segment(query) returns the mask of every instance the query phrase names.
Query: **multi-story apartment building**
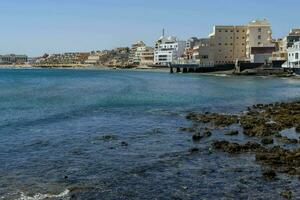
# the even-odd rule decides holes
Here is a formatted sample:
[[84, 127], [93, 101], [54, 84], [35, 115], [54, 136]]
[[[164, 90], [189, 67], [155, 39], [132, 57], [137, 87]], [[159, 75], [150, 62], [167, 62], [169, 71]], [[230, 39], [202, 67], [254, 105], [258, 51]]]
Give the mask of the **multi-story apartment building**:
[[[292, 69], [296, 68], [296, 69], [300, 69], [300, 42], [296, 42], [292, 47], [288, 48], [288, 59], [287, 63], [285, 63], [284, 67], [290, 68]], [[300, 70], [297, 70], [299, 71], [300, 71]]]
[[271, 61], [286, 61], [287, 59], [287, 50], [283, 39], [279, 38], [280, 39], [273, 39], [272, 43], [274, 44], [275, 50], [272, 54]]
[[209, 35], [210, 39], [210, 46], [212, 53], [213, 60], [216, 65], [221, 64], [227, 64], [234, 63], [238, 60], [250, 60], [251, 54], [251, 49], [254, 47], [274, 47], [274, 44], [272, 44], [272, 37], [271, 26], [267, 20], [256, 20], [251, 22], [247, 25], [235, 26], [215, 26], [213, 33]]
[[168, 37], [162, 36], [156, 43], [155, 47], [154, 56], [154, 64], [157, 65], [167, 65], [177, 60], [184, 55], [184, 52], [186, 47], [186, 43], [187, 42], [178, 40], [178, 38], [174, 37]]
[[141, 46], [136, 49], [135, 54], [132, 59], [132, 63], [139, 65], [153, 65], [154, 57], [154, 49], [151, 47], [145, 46]]
[[286, 50], [294, 45], [294, 43], [300, 41], [300, 29], [294, 29], [290, 30], [289, 34], [283, 39], [284, 46], [286, 49], [284, 50]]
[[198, 43], [193, 49], [193, 59], [196, 63], [201, 65], [204, 66], [210, 66], [214, 64], [213, 61], [213, 54], [210, 43], [210, 38], [201, 38], [203, 39], [199, 39]]
[[146, 47], [145, 43], [143, 41], [139, 41], [133, 44], [132, 45], [130, 51], [129, 59], [129, 63], [134, 64], [139, 64], [139, 61], [140, 59], [136, 57], [136, 53], [138, 48], [142, 47]]
[[153, 65], [154, 61], [154, 49], [151, 47], [145, 47], [145, 49], [144, 47], [140, 53], [140, 65]]
[[300, 29], [291, 29], [288, 35], [282, 39], [273, 40], [273, 42], [272, 42], [275, 46], [276, 50], [273, 54], [271, 60], [274, 61], [284, 61], [288, 60], [288, 49], [293, 47], [294, 43], [299, 42], [300, 40]]
[[93, 54], [92, 56], [91, 54], [85, 62], [85, 64], [95, 65], [98, 64], [99, 60], [100, 60], [100, 56], [96, 54]]
[[263, 20], [257, 20], [250, 22], [247, 26], [247, 32], [246, 36], [247, 36], [246, 42], [247, 42], [246, 48], [246, 52], [247, 58], [249, 58], [251, 54], [251, 48], [254, 47], [274, 47], [274, 45], [272, 43], [272, 32], [270, 23], [265, 19]]
[[210, 43], [213, 53], [213, 59], [215, 64], [223, 64], [234, 63], [236, 59], [245, 59], [246, 55], [246, 37], [247, 27], [245, 26], [215, 26], [212, 34], [210, 34]]
[[8, 55], [0, 55], [0, 64], [23, 64], [27, 62], [28, 61], [28, 57], [25, 55], [20, 55], [10, 54]]
[[193, 51], [194, 47], [198, 45], [200, 41], [201, 40], [196, 37], [191, 37], [191, 38], [187, 40], [186, 44], [186, 48], [184, 53], [184, 57], [186, 60], [190, 60], [193, 59]]

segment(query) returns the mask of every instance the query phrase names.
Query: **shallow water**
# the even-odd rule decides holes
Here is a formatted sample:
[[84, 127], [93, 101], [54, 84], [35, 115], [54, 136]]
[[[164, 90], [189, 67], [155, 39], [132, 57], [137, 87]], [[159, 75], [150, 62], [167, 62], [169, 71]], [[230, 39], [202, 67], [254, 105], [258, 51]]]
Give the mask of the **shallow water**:
[[[208, 76], [175, 74], [151, 72], [81, 70], [17, 70], [1, 69], [0, 75], [0, 199], [137, 199], [267, 199], [278, 199], [281, 191], [288, 188], [294, 192], [294, 196], [300, 197], [300, 183], [298, 178], [281, 175], [277, 181], [266, 181], [261, 176], [262, 167], [255, 162], [255, 156], [251, 154], [233, 156], [210, 149], [210, 141], [226, 137], [219, 131], [215, 130], [213, 137], [199, 143], [193, 143], [189, 134], [181, 132], [177, 128], [191, 124], [184, 117], [190, 111], [239, 112], [256, 103], [270, 103], [280, 101], [291, 101], [300, 97], [300, 80], [254, 77]], [[188, 149], [198, 146], [201, 150], [199, 154], [190, 155]], [[237, 141], [246, 141], [250, 138], [236, 136], [231, 139]], [[102, 139], [108, 135], [112, 138]]]

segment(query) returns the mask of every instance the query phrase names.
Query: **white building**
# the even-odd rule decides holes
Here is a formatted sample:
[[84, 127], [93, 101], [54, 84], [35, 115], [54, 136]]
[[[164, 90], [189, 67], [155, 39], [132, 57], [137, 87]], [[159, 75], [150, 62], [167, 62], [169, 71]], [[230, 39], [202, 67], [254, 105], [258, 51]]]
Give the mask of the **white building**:
[[146, 51], [147, 47], [145, 46], [139, 46], [141, 47], [137, 47], [137, 48], [134, 55], [132, 61], [133, 59], [133, 63], [139, 64], [141, 63], [141, 59], [142, 53]]
[[176, 61], [181, 57], [184, 55], [185, 50], [186, 46], [186, 43], [187, 42], [178, 40], [176, 37], [166, 37], [162, 36], [156, 43], [154, 55], [154, 64], [157, 65], [167, 65]]
[[98, 55], [90, 55], [86, 61], [85, 62], [86, 64], [95, 65], [99, 62], [100, 58], [100, 56]]
[[20, 55], [10, 54], [8, 55], [0, 55], [0, 64], [23, 64], [27, 62], [28, 61], [28, 57], [25, 55]]
[[141, 48], [145, 48], [146, 46], [144, 42], [143, 41], [139, 41], [133, 44], [132, 45], [130, 51], [129, 59], [129, 63], [134, 64], [139, 64], [140, 62], [140, 56], [138, 51], [137, 53], [138, 48], [141, 52]]
[[286, 68], [292, 68], [290, 69], [296, 68], [296, 69], [300, 68], [300, 42], [296, 42], [292, 47], [288, 48], [288, 61], [282, 66]]

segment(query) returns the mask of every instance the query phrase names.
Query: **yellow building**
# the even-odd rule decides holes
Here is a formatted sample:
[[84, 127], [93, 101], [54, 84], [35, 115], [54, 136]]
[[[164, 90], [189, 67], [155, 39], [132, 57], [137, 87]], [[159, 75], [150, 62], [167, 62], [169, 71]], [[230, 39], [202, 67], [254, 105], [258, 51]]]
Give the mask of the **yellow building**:
[[271, 61], [287, 60], [288, 57], [286, 48], [285, 43], [283, 39], [276, 39], [275, 41], [275, 38], [272, 42], [272, 43], [275, 47], [276, 51], [272, 53]]
[[204, 66], [213, 66], [214, 64], [214, 60], [213, 62], [214, 57], [211, 46], [210, 41], [211, 41], [210, 38], [202, 38], [198, 41], [197, 45], [195, 45], [192, 52], [193, 52], [193, 59], [196, 63], [201, 65]]
[[210, 46], [214, 63], [215, 65], [222, 64], [232, 64], [236, 62], [236, 60], [249, 60], [251, 55], [251, 51], [252, 47], [274, 47], [274, 44], [272, 42], [272, 34], [271, 27], [268, 21], [264, 19], [265, 20], [256, 20], [251, 22], [247, 25], [235, 26], [232, 25], [228, 26], [214, 26], [213, 33], [209, 35], [210, 39]]
[[213, 55], [215, 64], [225, 64], [234, 63], [236, 59], [244, 59], [246, 56], [246, 35], [247, 27], [245, 26], [215, 26], [212, 34], [210, 34], [211, 46], [214, 56]]
[[247, 58], [249, 58], [251, 53], [251, 48], [254, 47], [274, 47], [274, 44], [272, 44], [272, 33], [271, 26], [267, 20], [265, 19], [261, 20], [256, 20], [249, 23], [247, 27], [247, 38], [246, 43], [247, 41], [246, 52]]

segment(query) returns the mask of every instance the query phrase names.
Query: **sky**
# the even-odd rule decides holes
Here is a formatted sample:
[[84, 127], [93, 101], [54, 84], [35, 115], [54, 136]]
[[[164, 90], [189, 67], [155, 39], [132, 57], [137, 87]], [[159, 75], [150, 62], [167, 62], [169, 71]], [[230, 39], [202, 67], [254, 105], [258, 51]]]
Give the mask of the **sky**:
[[0, 54], [14, 53], [19, 54], [26, 54], [30, 56], [37, 56], [47, 53], [53, 53], [110, 49], [121, 46], [130, 46], [134, 41], [142, 40], [151, 46], [161, 36], [163, 27], [166, 31], [166, 35], [173, 35], [185, 40], [192, 36], [201, 37], [207, 37], [212, 31], [214, 25], [241, 25], [253, 20], [267, 18], [272, 26], [274, 38], [285, 36], [291, 28], [300, 28], [300, 0], [295, 0], [0, 0], [0, 17], [1, 21], [0, 36]]

